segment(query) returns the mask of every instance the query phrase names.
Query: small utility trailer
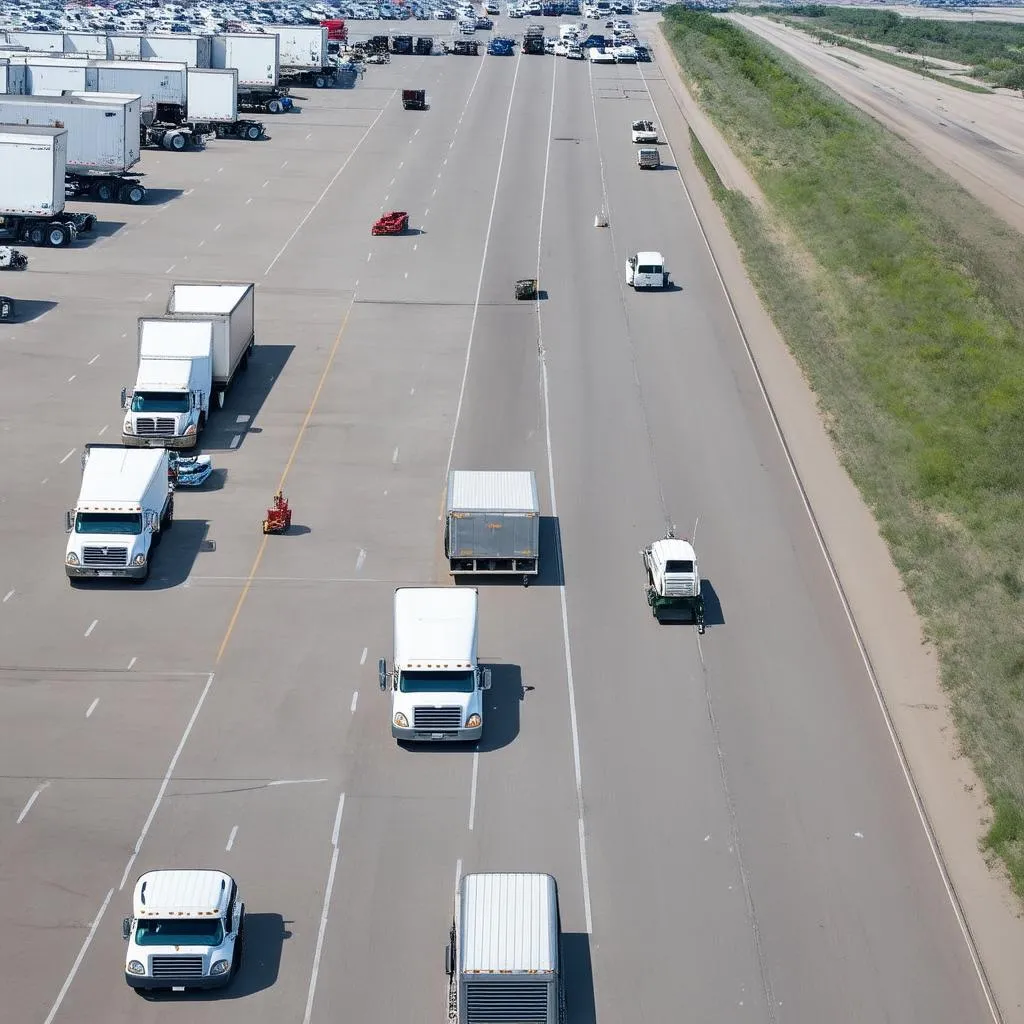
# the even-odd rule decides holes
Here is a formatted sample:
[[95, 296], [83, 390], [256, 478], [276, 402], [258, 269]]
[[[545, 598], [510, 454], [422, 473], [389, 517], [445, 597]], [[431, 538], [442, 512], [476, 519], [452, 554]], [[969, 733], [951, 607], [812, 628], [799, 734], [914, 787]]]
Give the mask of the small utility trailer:
[[408, 213], [404, 211], [391, 211], [381, 216], [374, 224], [372, 228], [372, 235], [398, 235], [404, 233], [408, 227]]

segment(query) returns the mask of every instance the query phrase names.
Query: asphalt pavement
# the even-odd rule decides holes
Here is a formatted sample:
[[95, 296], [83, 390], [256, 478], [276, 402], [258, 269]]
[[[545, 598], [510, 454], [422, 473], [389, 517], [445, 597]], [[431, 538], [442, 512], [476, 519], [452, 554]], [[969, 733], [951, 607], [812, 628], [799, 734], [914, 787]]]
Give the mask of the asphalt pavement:
[[[0, 925], [5, 1018], [26, 1022], [296, 1021], [444, 1019], [443, 951], [459, 871], [550, 870], [561, 886], [570, 1021], [986, 1021], [986, 1002], [859, 656], [679, 176], [636, 168], [628, 122], [652, 113], [647, 66], [605, 67], [547, 57], [434, 57], [395, 58], [350, 89], [299, 91], [301, 112], [268, 118], [269, 142], [212, 142], [205, 153], [145, 152], [146, 184], [170, 190], [146, 207], [97, 206], [101, 238], [66, 251], [30, 250], [31, 268], [11, 281], [35, 317], [0, 334], [5, 469], [0, 520]], [[177, 518], [144, 587], [67, 587], [61, 514], [75, 502], [82, 444], [118, 436], [118, 391], [133, 380], [135, 317], [161, 312], [171, 280], [255, 280], [258, 347], [244, 377], [209, 427], [215, 482], [176, 500]], [[542, 576], [533, 586], [481, 583], [481, 657], [495, 669], [484, 738], [477, 749], [401, 749], [390, 739], [388, 698], [377, 691], [376, 658], [392, 654], [391, 596], [396, 585], [448, 585], [439, 522], [447, 468], [536, 470], [545, 513]], [[246, 965], [227, 993], [139, 999], [124, 983], [120, 926], [139, 872], [166, 866], [219, 866], [236, 876], [248, 906]], [[695, 538], [708, 597], [708, 633], [655, 623], [644, 601], [639, 549], [672, 526]], [[638, 247], [664, 251], [676, 285], [664, 294], [635, 294], [623, 285], [624, 259]], [[279, 483], [295, 508], [291, 534], [264, 539], [259, 523]], [[407, 236], [370, 238], [372, 220], [395, 207], [411, 214]], [[401, 88], [427, 88], [429, 111], [402, 111]], [[515, 302], [514, 280], [538, 275], [538, 302]], [[603, 206], [611, 227], [592, 226]]]

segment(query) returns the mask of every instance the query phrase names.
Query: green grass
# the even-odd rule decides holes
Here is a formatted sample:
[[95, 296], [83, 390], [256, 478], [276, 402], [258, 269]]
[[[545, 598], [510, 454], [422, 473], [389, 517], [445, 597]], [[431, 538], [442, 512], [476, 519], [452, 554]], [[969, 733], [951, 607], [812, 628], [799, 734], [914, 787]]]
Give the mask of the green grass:
[[[708, 180], [743, 253], [750, 277], [812, 384], [841, 459], [873, 511], [939, 659], [963, 744], [985, 782], [996, 816], [984, 844], [1005, 861], [1019, 894], [1024, 895], [1024, 366], [1024, 239], [872, 119], [845, 103], [786, 58], [726, 20], [676, 7], [667, 10], [664, 31], [699, 102], [758, 182], [769, 205], [765, 214], [710, 175]], [[698, 144], [693, 156], [706, 175], [711, 165]]]
[[805, 4], [787, 7], [762, 7], [759, 12], [781, 15], [788, 19], [796, 19], [819, 30], [828, 30], [874, 43], [891, 46], [899, 51], [952, 61], [971, 67], [975, 76], [994, 85], [1024, 90], [1024, 25], [975, 19], [958, 21], [905, 17], [891, 10], [866, 9], [815, 4]]

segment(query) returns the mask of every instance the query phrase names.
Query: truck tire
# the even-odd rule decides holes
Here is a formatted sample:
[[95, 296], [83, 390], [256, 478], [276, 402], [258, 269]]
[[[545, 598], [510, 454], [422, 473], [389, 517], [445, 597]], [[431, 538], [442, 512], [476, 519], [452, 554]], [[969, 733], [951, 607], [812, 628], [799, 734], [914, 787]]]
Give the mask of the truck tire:
[[173, 150], [178, 152], [183, 151], [186, 147], [186, 138], [183, 134], [175, 132], [170, 134], [170, 148]]
[[263, 134], [262, 128], [256, 124], [249, 124], [244, 130], [244, 138], [250, 141], [257, 141], [262, 138]]
[[317, 75], [314, 79], [314, 87], [318, 89], [324, 89], [327, 85], [327, 80], [326, 76], [322, 75]]
[[91, 214], [85, 214], [82, 218], [80, 227], [77, 229], [82, 233], [86, 233], [90, 232], [94, 229], [96, 222], [96, 216], [90, 213]]
[[119, 191], [119, 198], [122, 202], [126, 202], [133, 205], [141, 204], [146, 199], [146, 188], [139, 183], [135, 182], [130, 182], [122, 185]]
[[110, 182], [104, 181], [97, 184], [93, 190], [96, 197], [99, 201], [106, 202], [114, 201], [115, 193], [114, 185]]
[[46, 241], [49, 246], [55, 248], [64, 247], [71, 243], [71, 235], [68, 226], [60, 222], [52, 222], [47, 226], [46, 233]]
[[162, 530], [168, 531], [172, 529], [174, 521], [174, 499], [172, 495], [169, 501], [162, 523]]
[[41, 225], [34, 225], [27, 229], [26, 236], [26, 240], [35, 246], [43, 246], [46, 241], [46, 232]]
[[280, 114], [283, 110], [283, 105], [279, 99], [275, 98], [267, 102], [266, 107], [267, 112], [271, 114]]

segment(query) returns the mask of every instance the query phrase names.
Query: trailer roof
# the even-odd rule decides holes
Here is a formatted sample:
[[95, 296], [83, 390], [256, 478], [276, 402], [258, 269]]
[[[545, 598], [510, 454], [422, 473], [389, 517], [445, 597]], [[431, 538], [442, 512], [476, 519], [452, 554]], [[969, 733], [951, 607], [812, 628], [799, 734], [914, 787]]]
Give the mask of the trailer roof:
[[540, 514], [535, 473], [531, 471], [478, 471], [452, 470], [449, 475], [447, 508], [451, 510], [470, 512], [501, 511]]
[[424, 588], [396, 588], [394, 601], [395, 659], [398, 668], [435, 669], [443, 670], [472, 667], [476, 660], [478, 592], [475, 588]]
[[249, 289], [253, 287], [251, 283], [219, 283], [197, 284], [177, 283], [173, 285], [168, 305], [171, 311], [181, 313], [202, 313], [222, 315], [231, 313]]
[[[155, 473], [161, 470], [166, 454], [163, 449], [125, 448], [118, 446], [98, 446], [90, 449], [83, 473], [82, 485], [77, 507], [79, 511], [138, 511], [143, 496]], [[124, 510], [120, 506], [131, 506]]]
[[188, 917], [220, 917], [224, 911], [231, 889], [232, 878], [223, 872], [212, 870], [155, 870], [141, 875], [137, 881], [133, 896], [133, 910], [135, 918]]
[[55, 138], [67, 135], [67, 128], [18, 125], [0, 125], [0, 140], [25, 143], [30, 142], [32, 138], [40, 138], [44, 137]]
[[167, 357], [184, 359], [197, 358], [210, 354], [213, 341], [213, 323], [209, 320], [181, 320], [168, 317], [164, 318], [139, 318], [140, 343], [139, 348], [140, 357], [158, 359]]
[[460, 930], [459, 953], [461, 971], [465, 973], [550, 973], [558, 970], [558, 940], [559, 926], [556, 882], [551, 875], [538, 873], [480, 873], [466, 875], [461, 882]]

